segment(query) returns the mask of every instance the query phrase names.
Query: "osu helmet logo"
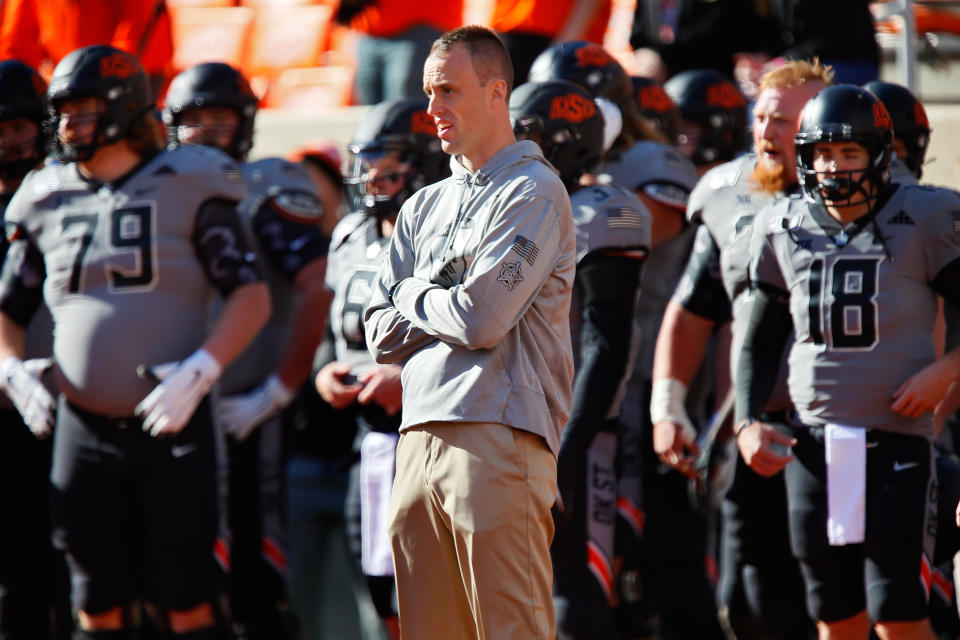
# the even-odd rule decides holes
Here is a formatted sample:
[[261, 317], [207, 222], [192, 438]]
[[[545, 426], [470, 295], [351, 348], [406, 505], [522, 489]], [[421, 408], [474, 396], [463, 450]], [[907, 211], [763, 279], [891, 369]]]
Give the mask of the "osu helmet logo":
[[658, 85], [647, 86], [640, 88], [637, 93], [637, 99], [639, 106], [642, 110], [650, 110], [661, 113], [672, 110], [675, 105], [664, 89]]
[[580, 123], [596, 114], [596, 104], [591, 100], [575, 93], [571, 93], [563, 96], [556, 96], [551, 99], [549, 113], [551, 119], [560, 120], [566, 120], [573, 123]]
[[416, 111], [411, 116], [410, 126], [412, 134], [423, 134], [433, 136], [437, 136], [437, 130], [436, 125], [432, 118], [428, 115], [426, 111]]
[[100, 76], [105, 77], [114, 76], [120, 78], [127, 78], [133, 75], [137, 70], [136, 65], [131, 61], [127, 55], [120, 53], [115, 53], [100, 60]]
[[727, 83], [718, 83], [707, 88], [706, 95], [706, 105], [728, 109], [744, 106], [746, 104], [744, 96], [740, 93], [734, 85]]
[[892, 121], [884, 105], [880, 102], [876, 102], [873, 106], [874, 123], [877, 128], [886, 129], [892, 129]]
[[608, 52], [600, 46], [595, 45], [588, 45], [578, 48], [575, 52], [578, 64], [582, 67], [593, 66], [606, 66], [613, 60]]

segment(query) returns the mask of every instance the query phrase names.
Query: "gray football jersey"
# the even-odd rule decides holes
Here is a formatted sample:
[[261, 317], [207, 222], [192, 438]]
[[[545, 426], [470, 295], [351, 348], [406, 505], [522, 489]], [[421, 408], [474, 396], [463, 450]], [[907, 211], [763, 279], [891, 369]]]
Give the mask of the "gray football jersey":
[[[609, 249], [648, 253], [651, 241], [652, 216], [642, 201], [630, 190], [611, 184], [586, 187], [575, 192], [571, 197], [577, 245], [577, 263], [581, 262], [589, 253], [602, 249]], [[580, 369], [580, 306], [576, 287], [574, 287], [571, 305], [571, 336], [576, 370]]]
[[[238, 207], [251, 247], [257, 252], [257, 266], [269, 288], [271, 299], [271, 314], [267, 323], [247, 348], [224, 373], [220, 382], [221, 394], [226, 395], [245, 392], [259, 384], [274, 371], [285, 353], [299, 300], [296, 290], [288, 274], [304, 264], [284, 264], [282, 269], [273, 261], [267, 259], [268, 253], [283, 253], [283, 261], [301, 260], [299, 247], [287, 245], [310, 241], [305, 227], [302, 241], [296, 237], [291, 240], [285, 237], [279, 220], [255, 225], [254, 218], [270, 198], [286, 212], [296, 215], [297, 220], [306, 224], [318, 223], [323, 213], [315, 185], [301, 164], [287, 161], [281, 158], [266, 158], [241, 164], [240, 169], [249, 193]], [[222, 299], [217, 298], [214, 302], [217, 312], [222, 305]]]
[[141, 166], [116, 189], [91, 183], [78, 174], [77, 164], [50, 165], [29, 175], [6, 211], [8, 237], [21, 247], [31, 243], [41, 252], [46, 273], [42, 291], [55, 321], [53, 352], [58, 366], [61, 390], [85, 408], [107, 416], [130, 416], [135, 406], [151, 391], [155, 384], [137, 377], [137, 367], [181, 360], [199, 347], [208, 332], [208, 304], [213, 288], [196, 253], [194, 233], [197, 210], [208, 199], [242, 200], [246, 192], [235, 163], [220, 151], [190, 146], [159, 153]]
[[334, 230], [326, 276], [327, 285], [334, 293], [329, 322], [334, 339], [335, 355], [336, 360], [350, 364], [353, 375], [361, 375], [377, 365], [367, 349], [363, 320], [363, 313], [369, 302], [374, 281], [382, 261], [387, 254], [390, 240], [379, 235], [375, 218], [362, 213], [351, 213], [343, 218]]
[[890, 163], [890, 181], [899, 184], [918, 184], [917, 178], [903, 162], [894, 155]]
[[[736, 370], [751, 308], [749, 269], [749, 248], [753, 223], [758, 212], [774, 200], [773, 195], [754, 189], [751, 180], [756, 161], [754, 154], [748, 154], [709, 170], [691, 194], [687, 214], [691, 222], [701, 222], [708, 230], [719, 252], [719, 273], [730, 302], [733, 321], [730, 356], [731, 379], [735, 379]], [[782, 409], [790, 405], [787, 384], [787, 367], [784, 359], [767, 407], [771, 411]], [[691, 284], [680, 281], [678, 291]], [[694, 251], [699, 249], [695, 243]]]
[[937, 295], [929, 285], [943, 267], [960, 257], [960, 196], [949, 190], [913, 185], [899, 186], [870, 223], [868, 216], [842, 228], [820, 206], [808, 203], [798, 196], [787, 198], [763, 211], [755, 224], [752, 248], [751, 276], [757, 283], [788, 292], [795, 336], [789, 355], [789, 389], [802, 423], [812, 425], [836, 423], [932, 437], [932, 422], [929, 414], [913, 420], [890, 411], [891, 395], [909, 377], [934, 360], [933, 327], [937, 312]]

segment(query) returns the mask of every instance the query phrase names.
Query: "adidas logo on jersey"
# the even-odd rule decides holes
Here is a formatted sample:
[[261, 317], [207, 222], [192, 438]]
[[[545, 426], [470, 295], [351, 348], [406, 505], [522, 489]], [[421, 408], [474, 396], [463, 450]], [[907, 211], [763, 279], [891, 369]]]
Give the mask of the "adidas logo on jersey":
[[901, 210], [894, 216], [889, 220], [887, 224], [906, 225], [914, 225], [915, 223], [909, 215], [905, 212]]

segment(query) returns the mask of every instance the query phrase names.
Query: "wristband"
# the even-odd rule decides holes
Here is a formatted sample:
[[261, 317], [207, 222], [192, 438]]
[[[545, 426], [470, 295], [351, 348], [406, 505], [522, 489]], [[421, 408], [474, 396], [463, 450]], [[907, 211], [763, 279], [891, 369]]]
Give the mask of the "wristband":
[[681, 426], [687, 440], [692, 442], [697, 439], [697, 432], [687, 414], [684, 405], [687, 392], [687, 388], [684, 383], [676, 379], [669, 378], [654, 380], [652, 385], [650, 411], [652, 424], [660, 422], [672, 422]]
[[742, 431], [749, 426], [755, 423], [760, 422], [760, 420], [751, 416], [749, 416], [744, 418], [734, 426], [733, 433], [735, 439], [737, 439]]

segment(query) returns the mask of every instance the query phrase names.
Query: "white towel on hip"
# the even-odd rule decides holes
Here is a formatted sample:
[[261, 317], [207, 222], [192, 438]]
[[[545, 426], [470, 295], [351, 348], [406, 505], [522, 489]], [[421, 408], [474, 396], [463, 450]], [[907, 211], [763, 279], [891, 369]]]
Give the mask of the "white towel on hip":
[[835, 546], [864, 542], [865, 530], [866, 456], [866, 428], [827, 424], [825, 430], [825, 445], [828, 513], [827, 530], [829, 544]]
[[369, 432], [361, 440], [360, 479], [361, 505], [361, 565], [364, 574], [372, 576], [394, 576], [391, 542], [387, 530], [390, 499], [395, 472], [395, 455], [399, 434], [395, 433]]

